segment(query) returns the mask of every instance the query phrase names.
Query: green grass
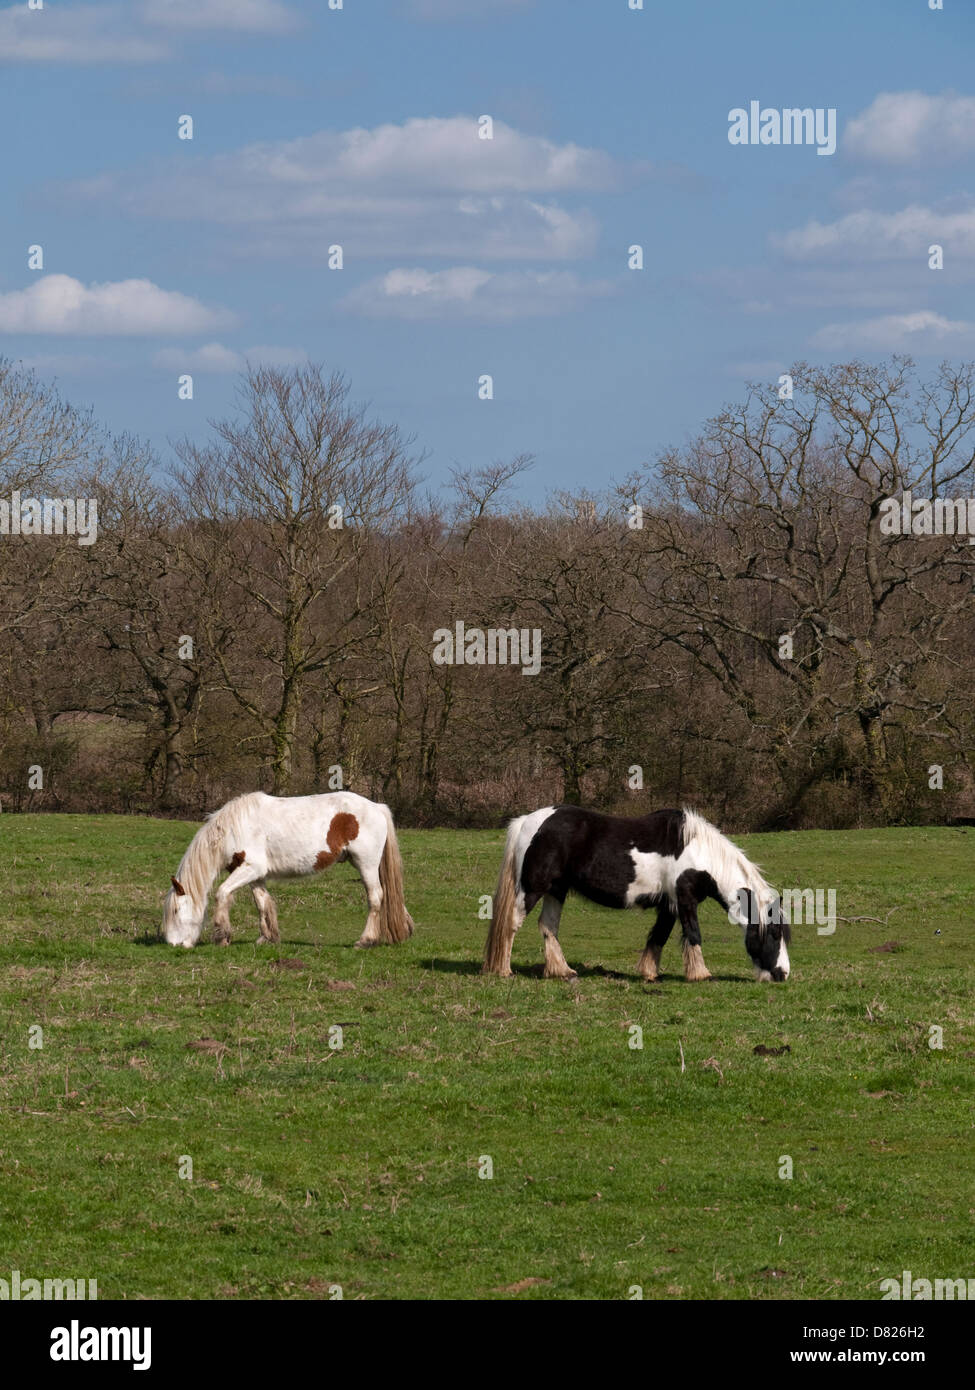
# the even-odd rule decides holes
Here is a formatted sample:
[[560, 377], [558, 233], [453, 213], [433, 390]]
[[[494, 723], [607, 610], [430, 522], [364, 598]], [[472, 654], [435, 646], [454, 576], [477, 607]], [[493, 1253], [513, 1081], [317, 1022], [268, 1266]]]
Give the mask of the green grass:
[[[415, 939], [400, 949], [351, 950], [365, 920], [363, 892], [350, 866], [277, 887], [283, 944], [258, 950], [251, 895], [237, 898], [233, 947], [177, 951], [154, 941], [164, 889], [194, 827], [133, 817], [2, 816], [0, 854], [5, 910], [0, 999], [0, 1275], [97, 1277], [100, 1297], [326, 1298], [333, 1283], [349, 1298], [625, 1298], [634, 1284], [649, 1298], [876, 1297], [883, 1276], [967, 1277], [972, 1271], [975, 833], [948, 828], [754, 836], [740, 841], [778, 886], [835, 886], [841, 916], [890, 916], [887, 924], [840, 922], [833, 937], [798, 927], [788, 985], [755, 984], [736, 929], [713, 904], [702, 912], [705, 958], [717, 979], [701, 986], [682, 980], [678, 936], [666, 948], [662, 982], [645, 987], [634, 968], [651, 915], [614, 913], [569, 900], [561, 937], [578, 982], [542, 982], [538, 928], [532, 919], [516, 940], [514, 981], [478, 976], [486, 924], [477, 917], [479, 895], [491, 892], [502, 845], [501, 832], [402, 832]], [[930, 1025], [944, 1028], [943, 1050], [928, 1047]], [[630, 1024], [643, 1027], [643, 1050], [630, 1048]], [[344, 1048], [329, 1048], [332, 1025], [344, 1027]], [[482, 1154], [494, 1161], [491, 1181], [477, 1176]], [[793, 1179], [779, 1178], [780, 1156], [792, 1156]], [[43, 1048], [28, 1048], [31, 1026], [43, 1027]], [[193, 1158], [193, 1180], [179, 1178], [182, 1155]], [[758, 1056], [753, 1048], [789, 1045], [781, 1056]], [[224, 1044], [217, 1052], [192, 1048], [202, 1038]]]

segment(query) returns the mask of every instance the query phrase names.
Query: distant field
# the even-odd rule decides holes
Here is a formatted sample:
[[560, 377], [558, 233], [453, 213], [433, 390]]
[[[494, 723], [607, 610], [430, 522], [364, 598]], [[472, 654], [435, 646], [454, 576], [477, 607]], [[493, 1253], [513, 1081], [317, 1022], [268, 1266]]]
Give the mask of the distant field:
[[[403, 948], [352, 951], [365, 919], [363, 892], [351, 866], [273, 888], [280, 908], [282, 947], [256, 949], [256, 915], [249, 892], [237, 898], [233, 947], [177, 951], [155, 941], [163, 893], [195, 826], [134, 817], [0, 816], [4, 916], [0, 986], [0, 1276], [97, 1278], [101, 1298], [327, 1298], [333, 1284], [348, 1298], [625, 1299], [636, 1284], [647, 1298], [876, 1298], [882, 1277], [974, 1277], [975, 830], [915, 829], [741, 837], [776, 886], [836, 887], [840, 916], [890, 919], [839, 925], [833, 937], [798, 927], [788, 985], [756, 985], [736, 930], [712, 904], [700, 916], [712, 984], [687, 985], [680, 974], [679, 931], [665, 951], [661, 984], [645, 987], [634, 969], [651, 917], [568, 902], [560, 935], [578, 982], [545, 982], [531, 974], [542, 955], [534, 918], [516, 939], [514, 981], [478, 976], [486, 923], [477, 919], [478, 896], [492, 892], [503, 833], [442, 831], [401, 833], [415, 938]], [[629, 1024], [643, 1027], [643, 1050], [630, 1049]], [[329, 1027], [343, 1026], [343, 1049], [329, 1048]], [[931, 1025], [943, 1028], [943, 1050], [928, 1047]], [[478, 1177], [480, 1157], [491, 1156], [494, 1178]], [[43, 1048], [28, 1048], [33, 1025], [43, 1028]], [[181, 1157], [192, 1158], [193, 1180], [179, 1177]], [[755, 1055], [757, 1046], [791, 1049], [777, 1056]], [[787, 1154], [795, 1176], [778, 1177]]]

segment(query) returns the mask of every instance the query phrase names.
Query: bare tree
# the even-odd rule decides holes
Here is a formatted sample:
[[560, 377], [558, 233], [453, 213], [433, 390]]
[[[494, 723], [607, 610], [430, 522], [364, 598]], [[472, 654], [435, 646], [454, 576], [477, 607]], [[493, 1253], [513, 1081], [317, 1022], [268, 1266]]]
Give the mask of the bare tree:
[[667, 618], [667, 636], [712, 679], [785, 771], [799, 743], [813, 745], [805, 779], [794, 780], [779, 814], [794, 806], [807, 784], [831, 767], [850, 719], [860, 732], [859, 760], [872, 788], [886, 798], [887, 731], [905, 719], [935, 735], [946, 701], [930, 671], [945, 665], [947, 639], [970, 612], [974, 558], [965, 536], [884, 535], [879, 524], [883, 501], [913, 488], [932, 498], [975, 483], [973, 369], [941, 370], [932, 383], [917, 385], [908, 359], [877, 367], [855, 363], [819, 372], [800, 364], [791, 371], [797, 388], [793, 401], [782, 401], [774, 391], [753, 387], [745, 403], [724, 410], [688, 448], [666, 453], [655, 473], [631, 480], [623, 491], [631, 500], [642, 494], [647, 511], [644, 592], [652, 598], [638, 620], [659, 630], [662, 612]]
[[367, 531], [391, 526], [407, 507], [415, 482], [416, 461], [397, 427], [367, 420], [365, 410], [348, 405], [348, 386], [338, 373], [326, 377], [320, 367], [308, 366], [285, 372], [265, 367], [248, 369], [240, 384], [241, 413], [237, 418], [215, 422], [216, 443], [202, 448], [187, 442], [178, 447], [188, 517], [220, 523], [226, 543], [234, 550], [236, 599], [241, 619], [257, 610], [258, 623], [248, 617], [248, 637], [255, 647], [259, 665], [247, 659], [247, 641], [238, 641], [233, 656], [214, 648], [226, 688], [269, 742], [273, 791], [287, 791], [293, 773], [298, 722], [306, 680], [355, 647], [360, 600], [354, 583], [340, 591], [339, 581], [360, 563]]

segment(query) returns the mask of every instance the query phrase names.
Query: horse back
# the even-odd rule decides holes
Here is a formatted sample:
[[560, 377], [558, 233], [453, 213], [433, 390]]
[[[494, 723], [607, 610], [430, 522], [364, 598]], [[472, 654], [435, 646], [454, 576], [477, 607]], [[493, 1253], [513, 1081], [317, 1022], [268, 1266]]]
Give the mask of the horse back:
[[574, 806], [559, 806], [542, 824], [525, 853], [520, 879], [527, 898], [551, 892], [560, 899], [573, 890], [604, 906], [624, 907], [627, 891], [635, 876], [633, 850], [677, 860], [683, 849], [683, 812], [668, 808], [643, 817], [616, 817]]

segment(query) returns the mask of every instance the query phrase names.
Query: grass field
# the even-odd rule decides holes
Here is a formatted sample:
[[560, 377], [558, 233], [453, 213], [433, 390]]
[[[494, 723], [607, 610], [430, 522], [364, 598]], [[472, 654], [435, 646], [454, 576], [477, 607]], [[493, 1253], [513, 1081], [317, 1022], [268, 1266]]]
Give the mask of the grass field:
[[[233, 947], [177, 951], [155, 941], [163, 891], [195, 827], [143, 818], [2, 815], [0, 855], [5, 910], [0, 985], [0, 1276], [97, 1278], [100, 1298], [328, 1298], [333, 1284], [348, 1298], [626, 1299], [637, 1284], [646, 1298], [877, 1298], [880, 1278], [975, 1276], [975, 1162], [973, 1156], [975, 833], [954, 828], [747, 836], [739, 841], [777, 886], [835, 886], [840, 916], [890, 917], [887, 924], [840, 922], [832, 937], [797, 928], [788, 984], [755, 984], [738, 932], [713, 904], [701, 911], [705, 958], [716, 980], [691, 986], [680, 975], [679, 933], [664, 952], [662, 982], [645, 987], [634, 967], [651, 915], [614, 913], [569, 900], [561, 938], [577, 982], [543, 982], [533, 972], [542, 955], [534, 918], [516, 939], [514, 981], [478, 976], [486, 923], [477, 919], [478, 897], [493, 890], [502, 832], [402, 832], [408, 900], [419, 931], [404, 948], [351, 950], [366, 918], [361, 887], [350, 865], [276, 888], [283, 944], [259, 949], [251, 895], [237, 898]], [[632, 1023], [643, 1027], [643, 1050], [630, 1047]], [[943, 1049], [929, 1047], [931, 1025], [943, 1028]]]

